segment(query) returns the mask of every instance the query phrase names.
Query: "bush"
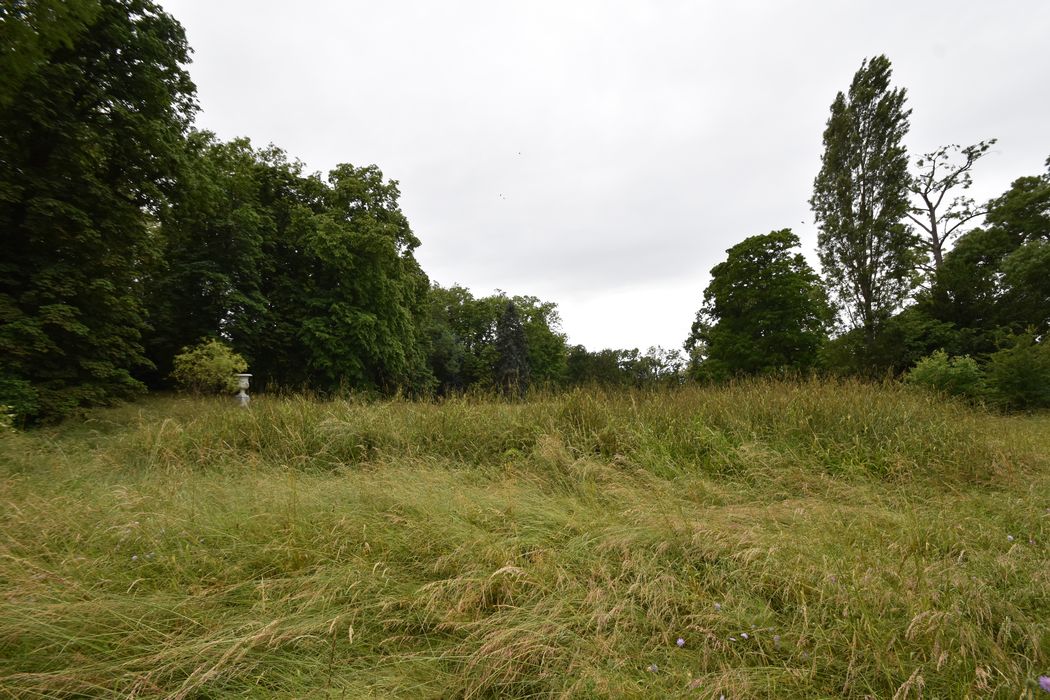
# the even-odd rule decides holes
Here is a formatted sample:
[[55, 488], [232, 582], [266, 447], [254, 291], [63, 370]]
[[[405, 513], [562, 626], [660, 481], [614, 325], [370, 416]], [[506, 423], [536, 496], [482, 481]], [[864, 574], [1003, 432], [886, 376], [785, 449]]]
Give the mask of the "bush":
[[36, 389], [27, 380], [0, 377], [0, 408], [5, 409], [1, 412], [8, 418], [3, 419], [10, 425], [23, 425], [31, 418], [40, 413], [40, 398]]
[[1045, 341], [1038, 343], [1032, 333], [1014, 337], [1013, 346], [998, 351], [990, 356], [987, 366], [987, 375], [991, 396], [995, 402], [1010, 410], [1029, 410], [1050, 407], [1050, 345]]
[[982, 369], [973, 358], [966, 356], [957, 356], [949, 357], [945, 351], [939, 350], [921, 359], [905, 377], [906, 382], [954, 396], [962, 397], [972, 401], [977, 401], [987, 396], [987, 387]]
[[245, 371], [247, 367], [246, 360], [222, 342], [214, 339], [200, 342], [197, 346], [184, 348], [182, 353], [174, 357], [174, 369], [171, 375], [180, 388], [196, 393], [229, 393], [237, 390], [237, 381], [234, 375]]

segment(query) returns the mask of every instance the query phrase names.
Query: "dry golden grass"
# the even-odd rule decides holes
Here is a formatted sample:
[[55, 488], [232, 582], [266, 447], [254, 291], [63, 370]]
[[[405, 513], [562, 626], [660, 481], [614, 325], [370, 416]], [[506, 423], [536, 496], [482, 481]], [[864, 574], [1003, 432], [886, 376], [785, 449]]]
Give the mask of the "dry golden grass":
[[1050, 416], [995, 416], [896, 387], [843, 383], [759, 383], [651, 394], [583, 391], [511, 404], [473, 396], [439, 403], [332, 401], [257, 396], [251, 411], [235, 410], [228, 402], [167, 398], [91, 413], [87, 419], [0, 440], [0, 695], [17, 698], [62, 697], [425, 697], [973, 698], [1033, 696], [1037, 676], [1050, 673]]

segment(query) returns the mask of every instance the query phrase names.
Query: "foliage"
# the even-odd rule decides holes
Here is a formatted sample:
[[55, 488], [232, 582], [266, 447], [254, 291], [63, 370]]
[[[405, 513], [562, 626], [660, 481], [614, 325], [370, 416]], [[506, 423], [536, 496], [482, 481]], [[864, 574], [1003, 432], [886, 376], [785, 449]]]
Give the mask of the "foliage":
[[1008, 191], [989, 203], [984, 227], [962, 235], [954, 248], [945, 255], [943, 264], [936, 272], [931, 289], [920, 296], [917, 305], [922, 313], [933, 319], [954, 325], [958, 332], [960, 352], [978, 355], [993, 353], [1006, 335], [1023, 333], [1030, 327], [1039, 335], [1050, 331], [1050, 173], [1037, 177], [1025, 177], [1015, 180]]
[[987, 366], [987, 376], [992, 398], [1007, 409], [1026, 410], [1050, 408], [1050, 346], [1045, 337], [1039, 341], [1031, 332], [1010, 338], [1010, 345], [992, 354], [989, 358]]
[[957, 396], [976, 401], [985, 397], [987, 389], [982, 370], [974, 359], [968, 356], [950, 356], [942, 350], [938, 350], [918, 362], [905, 378], [907, 382], [953, 396]]
[[818, 236], [818, 252], [826, 279], [853, 327], [863, 329], [865, 341], [872, 342], [878, 327], [901, 305], [915, 286], [916, 238], [902, 222], [908, 211], [908, 157], [902, 141], [908, 130], [910, 110], [905, 109], [906, 89], [890, 89], [891, 64], [883, 55], [864, 61], [853, 79], [847, 96], [840, 92], [831, 106], [831, 114], [823, 137], [824, 151], [810, 202], [820, 229]]
[[429, 283], [413, 255], [419, 244], [398, 204], [398, 183], [385, 180], [379, 168], [338, 165], [326, 180], [302, 174], [302, 166], [276, 147], [254, 150], [246, 139], [223, 144], [207, 133], [193, 133], [187, 143], [179, 185], [163, 218], [167, 253], [154, 272], [150, 307], [156, 322], [148, 340], [152, 355], [161, 368], [171, 350], [204, 335], [223, 335], [250, 361], [263, 384], [328, 391], [343, 388], [426, 391], [434, 381], [428, 368], [422, 329]]
[[184, 348], [182, 353], [174, 357], [172, 377], [181, 388], [195, 394], [212, 393], [229, 393], [237, 390], [238, 382], [234, 375], [246, 371], [248, 364], [244, 358], [237, 354], [226, 344], [216, 339], [204, 340], [192, 347]]
[[9, 105], [14, 101], [23, 85], [45, 66], [53, 53], [59, 48], [72, 49], [78, 36], [91, 26], [101, 10], [102, 4], [96, 0], [17, 0], [6, 2], [0, 15], [0, 46], [6, 47], [0, 55], [0, 108]]
[[693, 374], [711, 379], [747, 374], [765, 374], [786, 370], [806, 371], [816, 363], [818, 350], [826, 338], [833, 314], [819, 279], [800, 254], [791, 252], [800, 244], [798, 239], [788, 228], [763, 235], [750, 237], [727, 250], [728, 258], [711, 269], [711, 281], [704, 293], [704, 304], [698, 314], [685, 348], [694, 356]]
[[524, 333], [529, 376], [532, 383], [547, 386], [558, 386], [566, 380], [568, 352], [556, 304], [542, 301], [533, 296], [508, 296], [502, 292], [485, 297], [475, 297], [469, 290], [457, 285], [447, 288], [434, 284], [429, 291], [429, 310], [424, 333], [428, 341], [428, 362], [442, 393], [475, 387], [492, 388], [500, 385], [498, 370], [499, 354], [495, 343], [498, 320], [509, 302], [513, 302]]
[[[917, 200], [906, 216], [925, 233], [921, 246], [931, 264], [923, 266], [929, 271], [936, 271], [941, 265], [947, 242], [962, 232], [962, 225], [985, 214], [988, 208], [975, 206], [974, 200], [963, 195], [957, 195], [947, 201], [950, 191], [967, 190], [972, 184], [971, 170], [978, 160], [997, 142], [995, 138], [965, 147], [954, 144], [942, 147], [919, 158], [916, 163], [919, 172], [911, 179], [910, 191]], [[952, 162], [956, 155], [961, 156], [961, 162]]]
[[921, 678], [923, 698], [1016, 697], [1046, 669], [1050, 610], [1047, 585], [1050, 416], [1001, 417], [899, 387], [850, 382], [744, 382], [662, 392], [584, 390], [517, 403], [453, 396], [439, 403], [396, 400], [377, 403], [261, 397], [245, 412], [216, 399], [151, 398], [131, 407], [100, 410], [56, 428], [12, 435], [0, 447], [0, 529], [0, 697], [427, 697], [431, 698], [648, 697], [766, 698], [914, 697]]
[[495, 347], [497, 354], [497, 362], [496, 371], [497, 385], [503, 393], [520, 397], [524, 395], [530, 381], [527, 339], [515, 303], [509, 299], [497, 322], [496, 328]]
[[5, 381], [30, 382], [38, 398], [34, 410], [39, 417], [62, 415], [84, 404], [103, 403], [137, 394], [142, 388], [130, 372], [147, 364], [140, 337], [146, 325], [142, 303], [145, 262], [157, 253], [156, 231], [150, 223], [174, 174], [178, 144], [194, 112], [194, 87], [184, 69], [189, 53], [181, 25], [148, 0], [107, 0], [93, 3], [20, 2], [4, 19], [4, 37], [16, 36], [14, 46], [3, 44], [4, 77], [0, 91], [0, 228], [4, 233], [4, 253], [0, 263], [0, 375]]

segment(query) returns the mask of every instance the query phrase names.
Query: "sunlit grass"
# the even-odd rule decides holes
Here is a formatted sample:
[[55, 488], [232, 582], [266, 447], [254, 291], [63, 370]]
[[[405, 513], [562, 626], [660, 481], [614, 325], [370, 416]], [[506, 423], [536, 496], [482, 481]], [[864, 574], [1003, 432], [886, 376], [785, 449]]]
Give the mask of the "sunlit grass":
[[710, 697], [1024, 697], [1050, 669], [1050, 416], [998, 417], [900, 388], [846, 383], [758, 383], [655, 394], [580, 392], [514, 404], [473, 397], [432, 404], [397, 401], [374, 404], [258, 396], [249, 412], [227, 401], [157, 398], [0, 441], [0, 695], [15, 697]]

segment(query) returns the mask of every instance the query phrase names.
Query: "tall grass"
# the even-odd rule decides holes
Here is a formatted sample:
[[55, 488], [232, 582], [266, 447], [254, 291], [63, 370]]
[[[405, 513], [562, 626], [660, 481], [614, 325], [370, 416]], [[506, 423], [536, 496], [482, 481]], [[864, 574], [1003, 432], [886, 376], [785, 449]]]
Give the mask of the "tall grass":
[[654, 394], [583, 391], [508, 403], [472, 396], [435, 403], [330, 401], [258, 396], [248, 412], [221, 401], [163, 398], [92, 413], [86, 420], [0, 439], [0, 695], [15, 697], [466, 697], [1025, 697], [1050, 669], [1050, 462], [1050, 417], [998, 417], [902, 388], [848, 383], [756, 383]]

